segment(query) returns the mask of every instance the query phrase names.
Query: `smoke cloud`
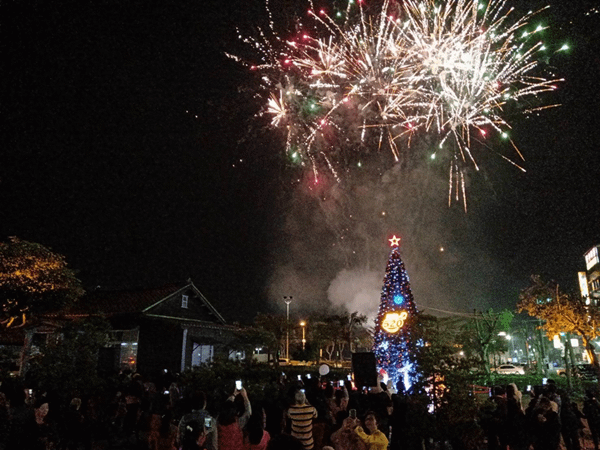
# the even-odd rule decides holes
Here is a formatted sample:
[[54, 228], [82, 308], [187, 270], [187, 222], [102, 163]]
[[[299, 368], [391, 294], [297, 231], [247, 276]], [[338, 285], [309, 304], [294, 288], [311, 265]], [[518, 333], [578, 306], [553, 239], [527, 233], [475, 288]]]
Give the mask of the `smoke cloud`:
[[361, 270], [357, 268], [355, 269], [342, 269], [330, 283], [327, 292], [327, 296], [334, 308], [343, 308], [350, 312], [356, 311], [368, 317], [368, 324], [371, 324], [376, 318], [378, 310], [380, 294], [382, 288], [383, 276], [381, 272], [370, 270]]
[[399, 163], [382, 173], [377, 162], [366, 164], [363, 173], [336, 182], [323, 177], [315, 184], [313, 178], [308, 178], [298, 186], [287, 209], [278, 252], [274, 255], [276, 263], [269, 289], [271, 300], [282, 306], [282, 296], [294, 296], [294, 308], [305, 311], [343, 308], [349, 312], [358, 312], [374, 319], [378, 309], [381, 289], [390, 250], [388, 239], [394, 234], [402, 238], [400, 250], [409, 277], [417, 308], [435, 314], [444, 311], [468, 312], [475, 308], [484, 309], [498, 300], [498, 282], [494, 280], [499, 272], [499, 265], [488, 249], [485, 231], [485, 202], [476, 203], [466, 214], [460, 201], [448, 206], [448, 188], [447, 161], [428, 160], [410, 164]]

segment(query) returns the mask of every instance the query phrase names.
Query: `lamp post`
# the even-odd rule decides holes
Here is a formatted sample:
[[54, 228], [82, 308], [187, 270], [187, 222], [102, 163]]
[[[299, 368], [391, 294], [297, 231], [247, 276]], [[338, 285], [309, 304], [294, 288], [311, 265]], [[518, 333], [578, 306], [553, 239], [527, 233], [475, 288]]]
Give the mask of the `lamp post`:
[[305, 332], [306, 322], [301, 320], [300, 325], [302, 328], [302, 349], [304, 352], [305, 348], [306, 341], [305, 336]]
[[286, 304], [287, 311], [286, 320], [286, 359], [287, 357], [289, 363], [289, 306], [292, 301], [293, 297], [291, 296], [283, 296], [284, 300]]

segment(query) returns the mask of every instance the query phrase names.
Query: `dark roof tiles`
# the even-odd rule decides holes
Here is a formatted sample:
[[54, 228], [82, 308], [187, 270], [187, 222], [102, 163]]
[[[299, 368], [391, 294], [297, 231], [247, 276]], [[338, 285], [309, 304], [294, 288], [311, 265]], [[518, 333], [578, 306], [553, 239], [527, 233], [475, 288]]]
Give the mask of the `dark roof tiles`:
[[85, 313], [90, 314], [100, 314], [109, 315], [113, 314], [140, 313], [149, 307], [173, 294], [179, 290], [183, 289], [186, 285], [169, 284], [162, 287], [139, 289], [112, 291], [104, 291], [100, 290], [88, 292], [85, 296], [80, 299], [68, 313], [69, 315]]

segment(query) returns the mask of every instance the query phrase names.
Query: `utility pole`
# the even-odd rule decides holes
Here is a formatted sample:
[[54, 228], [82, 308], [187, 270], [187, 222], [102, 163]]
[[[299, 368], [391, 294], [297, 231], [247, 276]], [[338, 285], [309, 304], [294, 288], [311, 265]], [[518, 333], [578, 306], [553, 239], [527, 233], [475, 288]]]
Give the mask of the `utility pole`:
[[283, 296], [284, 300], [286, 304], [287, 313], [286, 316], [286, 357], [289, 363], [289, 306], [292, 301], [293, 297], [291, 296]]
[[305, 351], [305, 346], [306, 342], [305, 333], [306, 322], [301, 320], [300, 325], [302, 328], [302, 350]]

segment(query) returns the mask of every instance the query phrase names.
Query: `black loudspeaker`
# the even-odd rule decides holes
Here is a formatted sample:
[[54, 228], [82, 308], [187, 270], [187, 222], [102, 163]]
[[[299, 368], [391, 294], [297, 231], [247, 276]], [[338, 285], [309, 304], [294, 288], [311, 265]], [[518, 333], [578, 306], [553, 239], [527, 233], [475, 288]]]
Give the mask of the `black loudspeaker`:
[[352, 353], [352, 366], [354, 374], [355, 383], [358, 388], [365, 386], [377, 386], [377, 378], [376, 359], [373, 352]]

